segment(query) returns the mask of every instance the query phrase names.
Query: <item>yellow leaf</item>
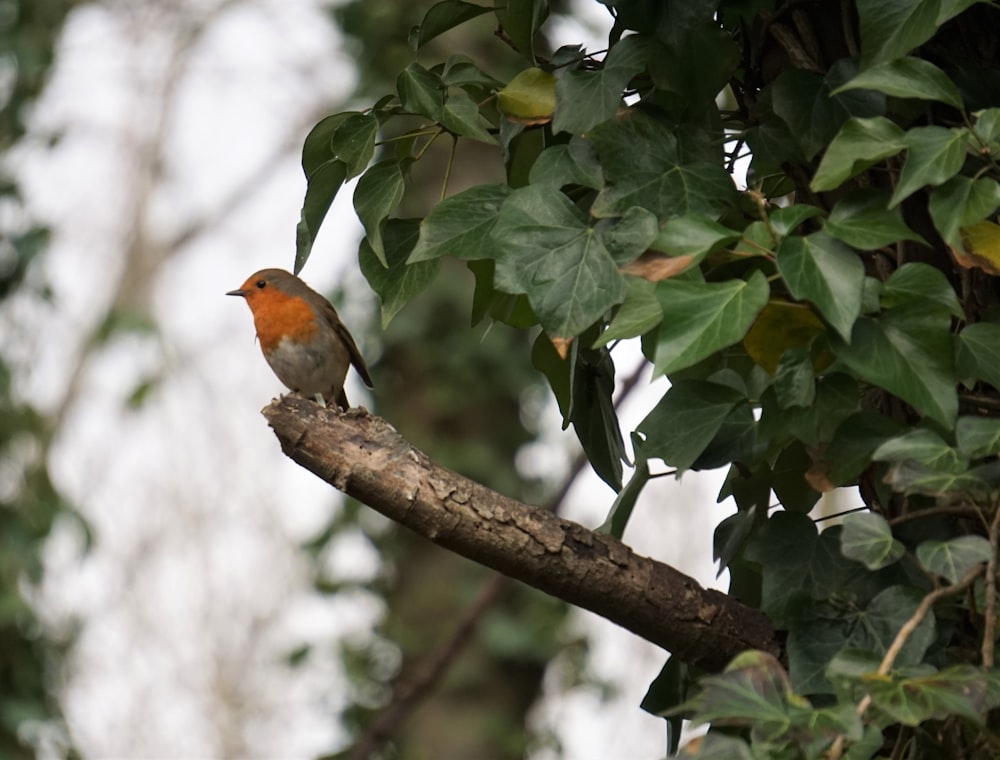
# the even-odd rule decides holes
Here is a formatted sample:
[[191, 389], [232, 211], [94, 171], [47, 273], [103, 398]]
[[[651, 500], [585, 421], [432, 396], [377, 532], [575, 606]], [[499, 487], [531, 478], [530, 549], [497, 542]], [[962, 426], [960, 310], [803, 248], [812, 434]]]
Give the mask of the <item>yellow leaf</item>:
[[776, 370], [782, 355], [788, 348], [807, 347], [815, 336], [824, 331], [825, 327], [822, 322], [809, 307], [803, 304], [772, 300], [762, 310], [746, 335], [743, 342], [748, 355], [759, 365], [773, 375]]
[[960, 230], [964, 250], [951, 249], [957, 263], [967, 268], [979, 268], [993, 275], [1000, 275], [1000, 225], [990, 221], [985, 220], [969, 227], [965, 227]]
[[500, 110], [509, 120], [527, 125], [542, 124], [552, 120], [556, 103], [556, 80], [554, 76], [536, 67], [521, 70], [498, 94], [498, 105]]

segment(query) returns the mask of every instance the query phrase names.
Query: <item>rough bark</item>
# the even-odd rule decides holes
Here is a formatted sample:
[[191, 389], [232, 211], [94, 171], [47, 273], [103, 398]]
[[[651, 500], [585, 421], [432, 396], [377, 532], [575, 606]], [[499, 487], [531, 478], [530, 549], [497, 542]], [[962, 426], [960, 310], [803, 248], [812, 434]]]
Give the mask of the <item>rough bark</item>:
[[701, 588], [697, 581], [665, 564], [638, 555], [620, 541], [502, 495], [433, 462], [403, 439], [386, 421], [360, 408], [344, 413], [293, 395], [272, 402], [263, 412], [287, 456], [337, 488], [437, 544], [584, 609], [591, 610], [694, 665], [717, 672], [742, 650], [759, 649], [781, 656], [781, 646], [767, 617], [715, 590]]

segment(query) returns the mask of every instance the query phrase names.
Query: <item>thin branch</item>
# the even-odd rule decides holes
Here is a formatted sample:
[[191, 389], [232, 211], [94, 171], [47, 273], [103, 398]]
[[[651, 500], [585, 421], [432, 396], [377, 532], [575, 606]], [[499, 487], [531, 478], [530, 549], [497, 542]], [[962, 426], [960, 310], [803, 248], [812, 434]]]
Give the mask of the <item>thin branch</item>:
[[995, 510], [989, 531], [989, 540], [991, 548], [991, 554], [987, 565], [985, 581], [985, 593], [986, 597], [984, 614], [985, 619], [982, 648], [982, 668], [987, 671], [993, 668], [995, 659], [994, 655], [996, 627], [996, 579], [998, 546], [1000, 546], [1000, 507], [994, 506]]

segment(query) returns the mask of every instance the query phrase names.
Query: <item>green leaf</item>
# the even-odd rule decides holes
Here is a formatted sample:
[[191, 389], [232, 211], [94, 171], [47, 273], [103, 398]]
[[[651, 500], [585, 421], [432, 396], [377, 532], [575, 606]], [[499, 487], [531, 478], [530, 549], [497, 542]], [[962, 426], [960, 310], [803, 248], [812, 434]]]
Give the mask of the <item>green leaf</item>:
[[561, 187], [574, 184], [599, 190], [604, 184], [603, 174], [592, 144], [575, 136], [568, 144], [559, 144], [545, 149], [532, 166], [529, 177], [530, 184], [548, 183]]
[[597, 528], [596, 532], [610, 535], [616, 538], [621, 539], [638, 498], [650, 477], [648, 462], [643, 458], [637, 462], [633, 474], [628, 483], [620, 492], [616, 498], [608, 515], [602, 525]]
[[970, 227], [992, 215], [1000, 205], [1000, 184], [995, 179], [987, 177], [976, 179], [960, 175], [952, 178], [943, 184], [932, 189], [929, 204], [929, 211], [935, 226], [947, 244], [954, 249], [961, 250], [963, 246], [960, 231], [964, 227]]
[[400, 101], [404, 109], [409, 112], [427, 117], [435, 121], [439, 120], [444, 101], [444, 85], [439, 76], [434, 74], [418, 63], [412, 61], [397, 77], [396, 86]]
[[989, 561], [993, 553], [988, 540], [981, 536], [966, 535], [944, 541], [930, 540], [922, 542], [917, 548], [916, 555], [919, 562], [929, 572], [943, 577], [953, 584], [958, 583], [975, 566]]
[[773, 469], [772, 488], [778, 500], [787, 511], [807, 513], [815, 506], [821, 494], [811, 487], [805, 476], [812, 465], [812, 459], [802, 444], [796, 441], [782, 449], [774, 463]]
[[360, 112], [343, 112], [326, 117], [318, 122], [311, 130], [304, 140], [301, 161], [303, 172], [307, 179], [314, 172], [327, 162], [336, 157], [332, 149], [332, 140], [335, 133], [342, 124], [353, 116], [360, 115]]
[[502, 114], [512, 121], [525, 124], [545, 123], [551, 120], [556, 108], [556, 81], [553, 75], [536, 67], [530, 67], [518, 73], [498, 94], [498, 107]]
[[803, 237], [787, 237], [782, 241], [777, 254], [777, 266], [790, 292], [795, 298], [813, 303], [828, 323], [846, 340], [850, 339], [852, 327], [860, 313], [864, 267], [857, 255], [847, 246], [822, 232]]
[[628, 278], [627, 295], [609, 325], [599, 336], [593, 347], [604, 345], [615, 340], [632, 338], [642, 335], [657, 326], [662, 320], [662, 310], [655, 294], [655, 283], [639, 278]]
[[783, 409], [802, 408], [811, 406], [815, 398], [815, 376], [812, 359], [806, 347], [791, 347], [784, 351], [775, 370], [773, 386], [779, 406]]
[[375, 255], [384, 266], [388, 266], [382, 236], [382, 231], [389, 214], [401, 200], [404, 189], [404, 174], [413, 159], [407, 158], [401, 160], [391, 159], [377, 163], [362, 175], [356, 186], [354, 196], [354, 204], [356, 212], [365, 229], [367, 238]]
[[411, 43], [415, 51], [439, 35], [470, 20], [493, 10], [492, 7], [478, 5], [460, 0], [442, 0], [428, 9], [421, 22], [411, 33]]
[[688, 256], [696, 263], [709, 254], [740, 239], [742, 234], [705, 217], [694, 215], [685, 215], [670, 220], [663, 224], [656, 238], [650, 243], [649, 247], [675, 257]]
[[994, 491], [997, 479], [996, 464], [981, 466], [966, 471], [952, 472], [919, 464], [911, 460], [903, 460], [893, 464], [882, 480], [896, 491], [906, 493], [922, 494], [935, 497], [943, 497], [956, 502], [982, 499]]
[[641, 448], [643, 458], [658, 458], [679, 471], [688, 470], [713, 440], [734, 407], [746, 401], [743, 395], [729, 387], [700, 380], [677, 380], [637, 428], [644, 437]]
[[[915, 588], [908, 586], [891, 586], [877, 595], [859, 616], [847, 645], [883, 657], [903, 626], [912, 616], [922, 601], [922, 596]], [[910, 635], [896, 659], [896, 667], [919, 664], [935, 636], [936, 619], [932, 610]]]
[[392, 318], [414, 297], [425, 289], [436, 277], [441, 262], [435, 261], [407, 265], [407, 259], [416, 242], [419, 229], [417, 219], [392, 219], [387, 222], [384, 232], [384, 248], [388, 267], [384, 266], [376, 255], [367, 239], [362, 240], [359, 253], [359, 261], [362, 272], [382, 303], [382, 328], [387, 327]]
[[936, 433], [930, 430], [917, 428], [884, 442], [872, 455], [874, 461], [911, 461], [928, 467], [946, 472], [957, 473], [963, 472], [968, 466], [968, 461], [952, 448]]
[[942, 271], [927, 264], [916, 262], [909, 262], [900, 267], [884, 282], [880, 297], [881, 304], [885, 309], [908, 304], [919, 304], [926, 308], [939, 308], [964, 321], [965, 316], [954, 289]]
[[906, 134], [904, 140], [907, 147], [907, 156], [897, 184], [890, 201], [891, 208], [925, 185], [940, 185], [956, 175], [964, 163], [969, 134], [967, 129], [948, 128], [937, 126], [925, 126], [912, 128]]
[[961, 111], [964, 106], [961, 96], [954, 82], [940, 69], [929, 61], [920, 58], [904, 57], [870, 67], [836, 90], [834, 94], [857, 88], [865, 88], [879, 91], [894, 97], [905, 98], [912, 98], [941, 101]]
[[907, 147], [904, 130], [885, 117], [877, 116], [872, 118], [853, 118], [844, 123], [840, 130], [830, 143], [810, 184], [812, 190], [819, 192], [836, 189], [844, 182], [877, 163], [899, 153]]
[[802, 69], [789, 69], [782, 72], [772, 86], [772, 106], [775, 113], [784, 120], [803, 150], [806, 159], [811, 159], [823, 148], [828, 145], [843, 124], [851, 117], [871, 117], [880, 115], [884, 111], [885, 101], [884, 95], [868, 90], [847, 92], [840, 95], [833, 94], [841, 84], [853, 77], [856, 72], [855, 64], [848, 59], [842, 59], [833, 65], [825, 77]]
[[600, 219], [593, 229], [600, 237], [616, 264], [625, 265], [635, 260], [638, 256], [646, 251], [657, 235], [657, 218], [650, 212], [640, 207], [632, 207], [618, 220]]
[[939, 310], [927, 310], [917, 305], [907, 305], [888, 310], [876, 318], [861, 317], [856, 323], [850, 343], [834, 346], [838, 357], [860, 378], [881, 387], [910, 404], [919, 412], [950, 428], [956, 418], [958, 405], [952, 356], [950, 318]]
[[307, 181], [307, 187], [299, 222], [296, 229], [296, 251], [294, 272], [299, 272], [308, 259], [316, 236], [334, 198], [346, 179], [347, 168], [342, 160], [330, 160], [321, 165], [310, 174]]
[[700, 679], [698, 693], [676, 710], [694, 713], [693, 723], [698, 724], [710, 722], [718, 726], [752, 726], [755, 740], [773, 740], [787, 734], [790, 724], [787, 712], [787, 700], [793, 695], [787, 675], [773, 656], [760, 651], [747, 651], [737, 656], [721, 674]]
[[647, 39], [637, 34], [624, 38], [610, 49], [601, 67], [597, 69], [577, 69], [568, 71], [558, 79], [556, 86], [556, 109], [552, 127], [554, 132], [567, 132], [577, 135], [582, 135], [596, 125], [613, 117], [621, 104], [625, 87], [634, 76], [644, 70], [648, 46]]
[[844, 520], [841, 536], [841, 550], [844, 556], [863, 564], [870, 570], [877, 570], [895, 563], [905, 555], [905, 546], [893, 537], [889, 523], [881, 516], [873, 512], [850, 514]]
[[367, 167], [374, 154], [378, 125], [377, 118], [372, 114], [355, 113], [349, 116], [333, 133], [330, 144], [333, 155], [343, 161], [346, 166], [348, 179], [358, 175]]
[[858, 0], [857, 5], [859, 19], [861, 43], [861, 68], [866, 69], [881, 63], [901, 58], [930, 39], [937, 30], [939, 23], [939, 0]]
[[831, 486], [841, 486], [854, 482], [857, 478], [871, 464], [873, 452], [888, 439], [900, 434], [904, 429], [903, 425], [875, 412], [867, 410], [856, 413], [847, 419], [837, 429], [832, 441], [823, 453], [823, 462], [826, 476]]
[[958, 418], [955, 431], [957, 448], [961, 453], [970, 458], [980, 458], [994, 455], [1000, 453], [1000, 420], [996, 419], [966, 416]]
[[467, 266], [475, 278], [470, 324], [474, 326], [487, 317], [520, 329], [524, 329], [537, 325], [538, 321], [531, 309], [526, 296], [505, 293], [494, 288], [495, 263], [494, 259], [468, 260]]
[[955, 349], [956, 370], [959, 377], [983, 380], [995, 388], [1000, 389], [1000, 325], [982, 322], [966, 326], [956, 338]]
[[663, 320], [659, 329], [655, 352], [655, 372], [667, 374], [692, 365], [716, 352], [742, 339], [769, 297], [769, 286], [764, 276], [756, 271], [747, 281], [737, 279], [718, 283], [705, 283], [668, 279], [657, 284], [657, 293], [663, 313]]
[[911, 240], [926, 244], [922, 237], [911, 230], [902, 219], [901, 208], [888, 209], [888, 193], [875, 189], [863, 189], [849, 194], [839, 201], [824, 224], [824, 231], [853, 247], [864, 250], [874, 250], [902, 240]]
[[904, 678], [876, 679], [866, 679], [865, 683], [871, 695], [873, 707], [893, 720], [908, 726], [917, 726], [931, 719], [945, 720], [958, 715], [983, 726], [986, 712], [995, 706], [995, 700], [990, 695], [996, 691], [996, 676], [995, 672], [985, 673], [980, 669], [971, 665], [957, 665], [935, 673]]
[[509, 292], [526, 293], [541, 324], [551, 336], [559, 338], [575, 337], [600, 318], [613, 306], [624, 301], [626, 285], [607, 246], [606, 234], [587, 226], [584, 215], [565, 195], [548, 185], [532, 185], [513, 191], [502, 207], [491, 237], [498, 252], [496, 278], [498, 288]]
[[507, 0], [506, 4], [495, 9], [497, 17], [504, 31], [513, 44], [514, 48], [530, 59], [534, 60], [534, 38], [549, 14], [548, 0]]
[[612, 399], [615, 386], [614, 379], [614, 365], [606, 348], [591, 349], [581, 345], [581, 341], [575, 341], [571, 348], [571, 359], [573, 367], [569, 418], [591, 465], [598, 476], [617, 492], [622, 490], [623, 461], [625, 457], [624, 445], [617, 416]]
[[769, 219], [771, 228], [781, 237], [791, 234], [800, 225], [805, 221], [823, 214], [823, 210], [815, 206], [804, 204], [794, 204], [788, 207], [772, 209]]
[[469, 138], [492, 145], [497, 145], [497, 139], [488, 130], [491, 126], [481, 114], [477, 105], [467, 93], [462, 90], [457, 90], [449, 93], [440, 114], [440, 123], [453, 134]]
[[431, 260], [443, 255], [450, 255], [460, 259], [470, 260], [496, 257], [490, 234], [499, 216], [500, 209], [511, 191], [507, 185], [478, 185], [448, 198], [435, 205], [421, 223], [419, 239], [409, 259], [409, 263]]
[[651, 117], [636, 111], [629, 111], [626, 115], [601, 123], [590, 131], [586, 137], [596, 146], [607, 184], [599, 194], [591, 209], [591, 214], [598, 217], [613, 217], [623, 215], [631, 206], [639, 206], [653, 212], [661, 221], [688, 214], [716, 216], [724, 211], [735, 198], [735, 187], [730, 177], [720, 165], [703, 162], [683, 163], [677, 139], [671, 131]]

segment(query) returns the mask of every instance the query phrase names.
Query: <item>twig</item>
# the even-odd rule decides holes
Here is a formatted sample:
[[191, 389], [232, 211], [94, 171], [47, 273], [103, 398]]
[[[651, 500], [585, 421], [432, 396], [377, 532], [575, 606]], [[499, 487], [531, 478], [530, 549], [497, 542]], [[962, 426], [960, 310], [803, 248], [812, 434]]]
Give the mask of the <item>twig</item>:
[[990, 525], [989, 538], [991, 549], [991, 554], [987, 565], [985, 581], [985, 591], [986, 597], [984, 614], [985, 619], [982, 648], [982, 668], [987, 671], [992, 669], [994, 664], [996, 621], [996, 578], [998, 545], [1000, 545], [1000, 509], [994, 504], [994, 515]]
[[[971, 586], [983, 571], [983, 564], [977, 564], [956, 584], [939, 588], [927, 594], [911, 617], [903, 624], [883, 658], [877, 671], [878, 676], [888, 675], [894, 663], [908, 640], [930, 612], [934, 604], [945, 598], [962, 593]], [[842, 756], [846, 739], [845, 734], [840, 734], [826, 753], [827, 760], [837, 760]], [[856, 707], [857, 717], [862, 718], [871, 704], [872, 700], [870, 693], [862, 698]]]

